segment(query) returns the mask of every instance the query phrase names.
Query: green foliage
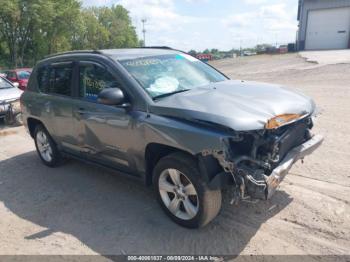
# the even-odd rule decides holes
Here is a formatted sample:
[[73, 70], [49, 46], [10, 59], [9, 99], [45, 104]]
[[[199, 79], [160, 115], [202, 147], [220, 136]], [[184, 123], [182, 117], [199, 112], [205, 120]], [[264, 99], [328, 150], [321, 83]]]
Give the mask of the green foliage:
[[260, 44], [256, 46], [255, 49], [257, 52], [264, 52], [268, 49], [272, 48], [273, 46], [270, 44]]
[[79, 37], [79, 41], [75, 44], [82, 49], [92, 49], [113, 48], [134, 47], [139, 46], [139, 44], [135, 29], [132, 25], [128, 12], [124, 7], [117, 5], [110, 8], [105, 7], [97, 8], [96, 7], [83, 10], [81, 18], [83, 27], [80, 31], [82, 33]]
[[139, 46], [140, 43], [138, 39], [130, 18], [128, 10], [119, 5], [108, 7], [93, 8], [83, 9], [79, 0], [0, 0], [0, 65], [7, 66], [31, 66], [38, 60], [49, 54], [70, 50], [81, 49], [97, 49], [130, 47]]
[[189, 51], [188, 54], [194, 57], [196, 57], [197, 53], [196, 51], [192, 49], [192, 50]]

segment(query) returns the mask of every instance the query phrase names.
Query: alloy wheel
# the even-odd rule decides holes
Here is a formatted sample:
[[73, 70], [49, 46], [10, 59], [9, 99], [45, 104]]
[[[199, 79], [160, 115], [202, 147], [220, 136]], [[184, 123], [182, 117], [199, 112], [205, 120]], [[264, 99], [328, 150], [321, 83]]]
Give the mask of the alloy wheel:
[[195, 217], [199, 210], [199, 206], [198, 195], [194, 186], [187, 176], [179, 171], [175, 169], [165, 169], [161, 174], [159, 178], [158, 185], [159, 190], [161, 198], [163, 202], [170, 212], [177, 217], [184, 220], [189, 220]]
[[53, 154], [51, 146], [49, 140], [47, 136], [43, 131], [39, 131], [36, 135], [36, 138], [38, 150], [42, 158], [47, 162], [51, 162], [53, 158]]

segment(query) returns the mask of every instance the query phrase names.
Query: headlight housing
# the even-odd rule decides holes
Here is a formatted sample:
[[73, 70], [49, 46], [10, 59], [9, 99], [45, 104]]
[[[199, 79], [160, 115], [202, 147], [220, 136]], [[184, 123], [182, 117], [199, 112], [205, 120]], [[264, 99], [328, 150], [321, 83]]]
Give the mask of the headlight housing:
[[274, 129], [295, 121], [303, 117], [305, 115], [295, 114], [282, 114], [284, 115], [280, 115], [276, 116], [268, 121], [265, 126], [266, 129]]

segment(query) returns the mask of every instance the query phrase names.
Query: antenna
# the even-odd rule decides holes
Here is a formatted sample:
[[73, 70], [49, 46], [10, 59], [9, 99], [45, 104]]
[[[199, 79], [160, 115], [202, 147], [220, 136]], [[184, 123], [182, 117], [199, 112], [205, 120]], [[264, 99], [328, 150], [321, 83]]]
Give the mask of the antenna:
[[145, 48], [146, 44], [146, 33], [145, 24], [147, 21], [146, 17], [145, 19], [144, 17], [141, 21], [143, 25], [142, 29], [143, 37], [143, 45]]

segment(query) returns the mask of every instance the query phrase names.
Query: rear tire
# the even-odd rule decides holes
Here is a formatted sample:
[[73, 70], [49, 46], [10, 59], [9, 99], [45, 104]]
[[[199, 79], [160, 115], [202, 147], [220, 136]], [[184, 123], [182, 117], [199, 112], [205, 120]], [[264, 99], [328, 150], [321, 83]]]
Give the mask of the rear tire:
[[37, 152], [40, 158], [44, 164], [50, 167], [54, 167], [59, 165], [61, 163], [62, 159], [61, 153], [59, 151], [55, 143], [48, 132], [44, 127], [42, 124], [36, 126], [34, 133], [34, 139]]
[[153, 176], [153, 182], [157, 195], [158, 201], [167, 215], [174, 221], [180, 225], [189, 228], [196, 228], [203, 227], [215, 218], [221, 209], [221, 200], [222, 202], [221, 190], [210, 190], [207, 184], [201, 176], [195, 160], [191, 157], [182, 153], [173, 153], [163, 158], [159, 161], [154, 169]]

